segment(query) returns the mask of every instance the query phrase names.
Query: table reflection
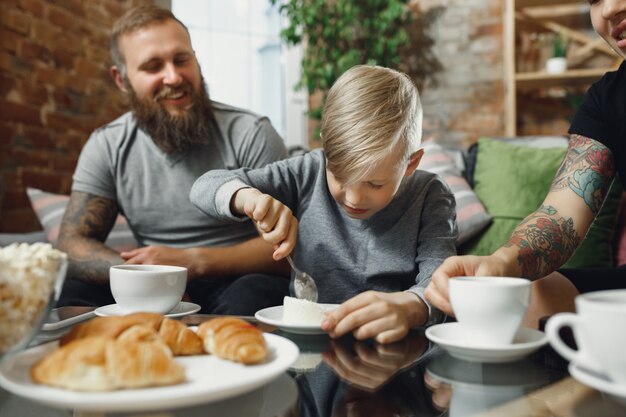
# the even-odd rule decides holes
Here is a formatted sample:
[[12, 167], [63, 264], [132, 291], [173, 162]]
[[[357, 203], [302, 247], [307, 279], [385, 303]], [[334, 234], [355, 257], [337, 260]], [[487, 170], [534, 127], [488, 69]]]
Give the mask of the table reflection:
[[552, 370], [541, 365], [535, 360], [528, 359], [507, 363], [490, 363], [470, 362], [457, 359], [444, 352], [432, 356], [426, 367], [425, 381], [428, 387], [432, 390], [433, 402], [439, 409], [448, 410], [450, 416], [463, 416], [472, 415], [522, 397], [526, 394], [548, 384], [562, 375], [562, 372]]
[[357, 341], [350, 337], [328, 341], [326, 350], [320, 352], [321, 362], [314, 368], [306, 372], [297, 373], [294, 378], [298, 386], [300, 398], [294, 415], [314, 417], [369, 416], [438, 416], [442, 412], [434, 407], [430, 394], [424, 383], [424, 360], [432, 350], [428, 341], [422, 332], [411, 332], [403, 341], [383, 346], [373, 341]]

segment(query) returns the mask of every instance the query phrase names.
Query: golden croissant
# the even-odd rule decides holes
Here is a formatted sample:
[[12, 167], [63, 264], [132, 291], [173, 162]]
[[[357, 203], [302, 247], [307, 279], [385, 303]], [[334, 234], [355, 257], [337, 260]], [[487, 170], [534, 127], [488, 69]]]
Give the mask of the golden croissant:
[[215, 355], [220, 358], [226, 359], [247, 364], [253, 364], [261, 362], [266, 358], [268, 352], [264, 337], [262, 333], [259, 329], [245, 321], [234, 317], [221, 317], [212, 319], [201, 324], [198, 328], [198, 334], [203, 341], [205, 351]]
[[31, 368], [31, 377], [35, 382], [79, 391], [103, 391], [119, 389], [178, 384], [185, 380], [185, 370], [181, 365], [175, 362], [169, 349], [160, 343], [143, 342], [130, 340], [118, 340], [108, 337], [92, 336], [74, 340], [44, 357]]

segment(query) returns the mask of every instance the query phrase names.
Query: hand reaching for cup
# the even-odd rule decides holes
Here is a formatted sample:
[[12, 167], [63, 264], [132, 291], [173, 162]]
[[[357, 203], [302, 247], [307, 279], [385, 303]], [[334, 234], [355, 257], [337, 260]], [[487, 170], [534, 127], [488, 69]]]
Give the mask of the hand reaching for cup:
[[298, 221], [292, 213], [291, 209], [279, 201], [267, 194], [263, 194], [258, 190], [254, 188], [242, 188], [236, 192], [231, 201], [231, 212], [240, 215], [245, 215], [253, 220], [262, 238], [274, 246], [273, 260], [279, 260], [290, 254], [295, 246], [297, 237]]

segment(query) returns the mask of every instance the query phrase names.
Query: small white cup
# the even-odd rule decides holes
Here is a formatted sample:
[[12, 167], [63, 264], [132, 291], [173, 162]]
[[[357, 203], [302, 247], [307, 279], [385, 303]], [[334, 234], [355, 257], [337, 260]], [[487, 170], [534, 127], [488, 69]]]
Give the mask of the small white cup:
[[187, 269], [183, 267], [162, 265], [117, 265], [110, 268], [110, 286], [112, 294], [117, 304], [126, 314], [138, 312], [152, 312], [165, 314], [172, 310], [181, 300], [185, 290], [187, 281]]
[[449, 280], [449, 294], [451, 305], [457, 320], [461, 325], [467, 346], [493, 347], [510, 345], [520, 327], [530, 300], [531, 284], [529, 280], [521, 278], [476, 276], [478, 277], [454, 277]]
[[[577, 313], [563, 313], [557, 314], [550, 318], [546, 325], [546, 333], [552, 346], [564, 357], [578, 365], [609, 377], [613, 381], [620, 384], [626, 385], [626, 290], [606, 290], [579, 295], [575, 301]], [[577, 346], [577, 350], [573, 350], [563, 342], [559, 334], [559, 329], [571, 326]]]

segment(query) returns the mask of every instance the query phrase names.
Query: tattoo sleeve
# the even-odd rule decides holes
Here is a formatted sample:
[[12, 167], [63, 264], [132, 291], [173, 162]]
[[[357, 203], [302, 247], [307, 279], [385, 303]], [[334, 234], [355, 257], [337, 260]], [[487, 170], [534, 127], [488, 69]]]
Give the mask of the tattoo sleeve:
[[556, 216], [557, 211], [554, 207], [542, 205], [539, 209], [526, 218], [515, 230], [505, 247], [517, 247], [519, 251], [517, 259], [522, 272], [522, 277], [533, 278], [539, 278], [554, 270], [567, 261], [582, 239], [576, 232], [573, 225], [573, 219]]
[[123, 263], [122, 259], [117, 252], [105, 246], [104, 242], [114, 224], [118, 211], [117, 202], [102, 197], [80, 192], [73, 192], [65, 212], [62, 222], [58, 245], [60, 249], [68, 253], [69, 261], [68, 277], [75, 278], [94, 283], [108, 283], [108, 272], [111, 265]]
[[607, 147], [594, 140], [577, 135], [572, 135], [566, 156], [557, 173], [551, 187], [551, 191], [556, 191], [568, 188], [581, 197], [595, 215], [599, 212], [611, 183], [615, 175], [615, 168], [612, 153]]
[[[591, 221], [587, 223], [582, 219], [593, 218], [599, 211], [615, 174], [614, 160], [611, 151], [599, 142], [577, 135], [572, 135], [565, 158], [556, 174], [551, 186], [550, 195], [562, 191], [570, 191], [574, 193], [573, 200], [565, 194], [552, 201], [564, 201], [560, 207], [568, 206], [568, 215], [564, 215], [553, 205], [543, 205], [523, 220], [504, 247], [514, 247], [518, 249], [517, 259], [522, 276], [533, 279], [542, 277], [555, 270], [568, 260], [582, 240]], [[582, 199], [582, 204], [576, 203], [575, 198]], [[583, 213], [588, 208], [593, 215]]]

